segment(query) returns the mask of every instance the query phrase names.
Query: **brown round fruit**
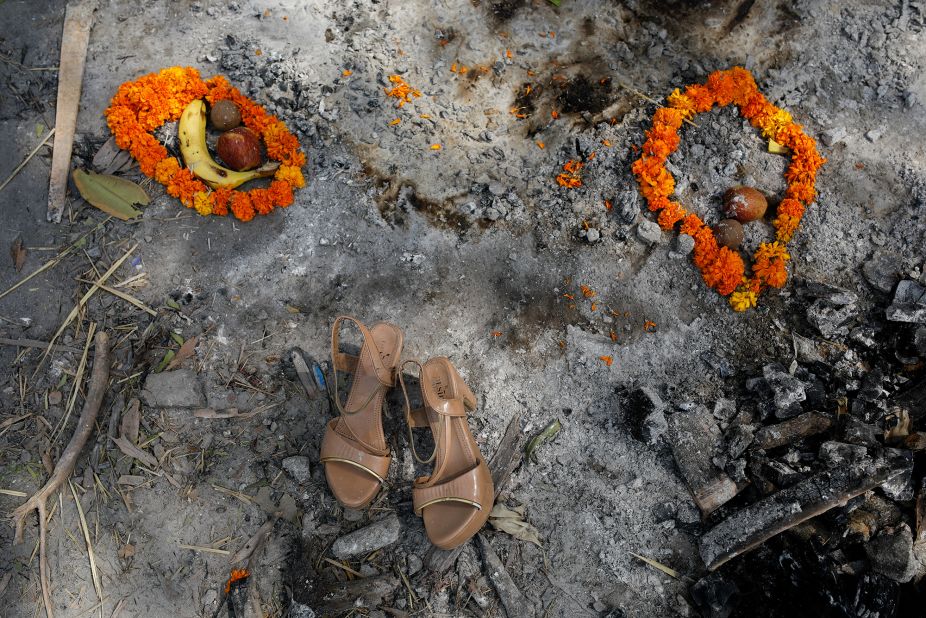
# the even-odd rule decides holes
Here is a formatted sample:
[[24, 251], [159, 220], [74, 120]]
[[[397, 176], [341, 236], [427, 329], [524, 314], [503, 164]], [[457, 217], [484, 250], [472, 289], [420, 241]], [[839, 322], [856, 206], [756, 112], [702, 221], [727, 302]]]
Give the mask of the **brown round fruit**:
[[751, 187], [739, 186], [727, 190], [723, 197], [723, 213], [726, 217], [735, 219], [742, 223], [757, 220], [764, 216], [768, 205], [765, 196], [757, 190]]
[[243, 171], [253, 169], [259, 166], [262, 160], [260, 140], [256, 132], [246, 127], [238, 127], [224, 133], [219, 137], [216, 148], [218, 155], [227, 166], [236, 171]]
[[713, 227], [713, 231], [719, 245], [735, 250], [740, 247], [744, 239], [744, 234], [743, 227], [740, 222], [735, 219], [723, 219]]
[[210, 112], [210, 119], [214, 128], [220, 131], [226, 131], [238, 127], [241, 123], [241, 114], [236, 104], [228, 100], [220, 100], [213, 105]]

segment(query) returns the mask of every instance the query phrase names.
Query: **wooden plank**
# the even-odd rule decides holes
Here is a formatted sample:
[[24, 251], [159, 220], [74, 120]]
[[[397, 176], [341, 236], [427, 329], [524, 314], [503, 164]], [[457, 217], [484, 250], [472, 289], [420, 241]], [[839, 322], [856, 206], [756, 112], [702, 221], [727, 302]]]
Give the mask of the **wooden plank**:
[[773, 425], [763, 427], [755, 433], [755, 446], [762, 449], [771, 449], [792, 443], [809, 436], [821, 433], [829, 429], [833, 424], [833, 420], [829, 417], [816, 412], [807, 412], [786, 421]]
[[522, 593], [505, 568], [499, 557], [492, 548], [483, 534], [477, 535], [486, 568], [487, 574], [494, 586], [509, 618], [534, 618], [535, 610], [528, 600]]
[[702, 536], [699, 546], [700, 554], [706, 566], [712, 571], [731, 559], [756, 547], [772, 537], [833, 508], [844, 504], [850, 499], [912, 469], [912, 459], [899, 451], [888, 450], [884, 455], [821, 472], [793, 486], [771, 495], [733, 514]]
[[669, 418], [668, 438], [678, 468], [702, 514], [706, 516], [734, 497], [740, 489], [728, 475], [713, 464], [712, 459], [722, 441], [720, 430], [712, 414], [702, 405], [691, 410], [674, 412]]
[[47, 220], [60, 224], [64, 207], [73, 143], [76, 127], [81, 88], [93, 13], [97, 4], [97, 0], [84, 0], [70, 3], [66, 8], [61, 47], [61, 57], [59, 65], [55, 133], [48, 197]]

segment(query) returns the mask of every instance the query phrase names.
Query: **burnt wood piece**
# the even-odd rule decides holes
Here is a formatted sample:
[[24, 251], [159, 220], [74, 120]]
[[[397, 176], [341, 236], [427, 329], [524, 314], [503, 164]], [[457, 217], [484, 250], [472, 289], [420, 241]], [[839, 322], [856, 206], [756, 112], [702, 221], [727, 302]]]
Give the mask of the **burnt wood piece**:
[[485, 564], [488, 577], [492, 582], [509, 618], [532, 618], [535, 614], [535, 609], [521, 592], [484, 535], [479, 534], [478, 538], [481, 551]]
[[833, 420], [827, 416], [816, 412], [807, 412], [788, 420], [774, 425], [763, 427], [756, 432], [754, 445], [758, 448], [765, 449], [771, 449], [792, 443], [807, 437], [824, 432], [831, 428], [833, 424]]
[[322, 586], [317, 597], [311, 600], [311, 606], [325, 616], [339, 615], [356, 610], [357, 607], [375, 608], [382, 604], [385, 597], [392, 594], [401, 584], [399, 577], [391, 572], [386, 574], [343, 582], [337, 582], [326, 586]]
[[687, 484], [696, 504], [702, 512], [706, 516], [734, 497], [740, 489], [730, 477], [712, 463], [713, 456], [718, 452], [722, 439], [720, 430], [711, 412], [702, 406], [690, 410], [676, 412], [670, 416], [668, 434], [669, 440], [678, 469]]
[[848, 500], [901, 474], [911, 472], [912, 458], [898, 451], [887, 450], [880, 456], [821, 472], [793, 486], [771, 495], [733, 514], [702, 536], [699, 546], [701, 556], [708, 569], [713, 571], [729, 560], [754, 548], [777, 534], [840, 505], [844, 505]]
[[902, 441], [905, 448], [916, 451], [926, 450], [926, 433], [922, 432], [913, 432]]
[[926, 541], [926, 479], [923, 479], [920, 484], [920, 488], [916, 499], [915, 508], [915, 532], [914, 541], [918, 543]]
[[906, 409], [909, 413], [911, 420], [916, 421], [926, 416], [926, 379], [921, 379], [915, 385], [894, 397], [892, 404], [901, 406]]
[[[520, 424], [521, 413], [516, 413], [509, 423], [492, 458], [487, 464], [492, 476], [496, 499], [514, 471], [519, 467], [523, 459], [522, 436]], [[442, 573], [452, 567], [465, 545], [452, 550], [442, 550], [432, 546], [427, 555], [424, 562], [432, 572]]]

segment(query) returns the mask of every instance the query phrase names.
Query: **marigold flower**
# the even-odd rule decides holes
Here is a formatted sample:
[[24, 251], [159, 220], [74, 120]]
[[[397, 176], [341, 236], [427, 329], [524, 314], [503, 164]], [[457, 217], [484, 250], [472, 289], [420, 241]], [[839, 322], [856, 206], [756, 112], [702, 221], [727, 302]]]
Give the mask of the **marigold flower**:
[[244, 222], [250, 221], [255, 215], [255, 211], [251, 201], [250, 196], [246, 193], [236, 192], [231, 199], [230, 209], [235, 216], [235, 217]]
[[229, 203], [233, 194], [236, 193], [233, 190], [225, 188], [219, 188], [213, 192], [213, 210], [212, 214], [217, 215], [224, 216], [228, 214]]
[[729, 299], [729, 301], [733, 309], [738, 312], [743, 312], [757, 305], [757, 296], [754, 292], [746, 290], [737, 290], [732, 293]]
[[306, 184], [300, 168], [295, 166], [285, 165], [281, 165], [274, 175], [275, 179], [286, 183], [295, 188], [302, 188]]
[[702, 270], [702, 276], [709, 287], [714, 288], [722, 295], [726, 296], [735, 290], [742, 280], [745, 268], [742, 258], [738, 253], [726, 247], [720, 247], [715, 259]]
[[[788, 112], [771, 104], [759, 90], [751, 73], [742, 67], [735, 67], [711, 73], [704, 84], [689, 85], [683, 91], [676, 89], [668, 97], [669, 107], [656, 110], [640, 156], [631, 167], [650, 210], [659, 212], [658, 221], [662, 229], [671, 229], [681, 220], [680, 232], [694, 238], [693, 264], [700, 270], [705, 283], [724, 295], [731, 295], [730, 302], [734, 310], [743, 311], [755, 306], [758, 295], [766, 287], [782, 287], [787, 279], [787, 262], [790, 258], [784, 245], [794, 235], [806, 208], [816, 197], [815, 183], [817, 172], [826, 161], [817, 151], [815, 141], [796, 124]], [[791, 150], [791, 162], [785, 174], [788, 185], [773, 222], [777, 241], [762, 244], [753, 256], [752, 277], [744, 277], [745, 265], [739, 253], [718, 245], [712, 230], [695, 214], [687, 214], [682, 205], [670, 200], [675, 188], [674, 179], [666, 167], [667, 158], [679, 147], [678, 131], [684, 121], [695, 114], [708, 111], [715, 105], [725, 106], [733, 103], [742, 115], [768, 139], [772, 139]]]
[[205, 216], [212, 214], [213, 208], [211, 194], [206, 192], [196, 192], [193, 197], [193, 207], [200, 215]]
[[669, 204], [663, 208], [661, 210], [657, 220], [661, 228], [665, 230], [671, 230], [677, 222], [683, 219], [687, 214], [684, 208], [678, 202], [669, 202]]
[[[280, 120], [243, 95], [222, 76], [215, 76], [204, 82], [195, 68], [171, 67], [122, 84], [118, 89], [105, 113], [108, 124], [119, 147], [128, 150], [137, 161], [142, 172], [165, 186], [167, 193], [201, 214], [226, 215], [230, 207], [243, 221], [253, 218], [255, 212], [268, 213], [275, 207], [285, 207], [293, 202], [292, 188], [305, 186], [301, 170], [306, 160], [297, 140]], [[239, 107], [244, 124], [262, 136], [269, 157], [282, 163], [269, 189], [252, 189], [253, 199], [246, 193], [229, 189], [210, 190], [175, 158], [170, 156], [165, 148], [151, 133], [167, 121], [177, 121], [189, 102], [204, 97], [211, 105], [220, 100], [230, 100]]]

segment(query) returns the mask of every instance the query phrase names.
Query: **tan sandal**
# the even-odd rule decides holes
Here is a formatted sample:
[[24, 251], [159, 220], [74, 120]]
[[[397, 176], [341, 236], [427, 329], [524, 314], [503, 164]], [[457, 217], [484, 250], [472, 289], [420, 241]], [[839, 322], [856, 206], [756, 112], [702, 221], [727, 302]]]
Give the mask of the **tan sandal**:
[[[422, 365], [416, 361], [406, 361], [402, 366], [413, 364], [418, 366], [422, 395], [423, 407], [412, 410], [401, 371], [398, 375], [405, 399], [410, 442], [414, 457], [423, 464], [434, 462], [434, 469], [431, 475], [416, 479], [413, 486], [413, 504], [416, 515], [423, 517], [426, 533], [433, 544], [442, 549], [452, 549], [466, 542], [480, 530], [487, 520], [494, 501], [494, 488], [490, 472], [475, 442], [466, 420], [467, 411], [476, 409], [476, 398], [447, 357], [434, 357]], [[430, 427], [434, 437], [434, 451], [426, 460], [419, 457], [414, 445], [412, 428]]]
[[[391, 460], [383, 431], [382, 416], [383, 401], [387, 390], [395, 384], [396, 367], [402, 351], [404, 336], [400, 328], [385, 322], [376, 323], [369, 329], [353, 317], [339, 316], [332, 326], [333, 399], [341, 415], [328, 423], [321, 447], [320, 461], [325, 464], [326, 478], [330, 489], [340, 503], [349, 508], [363, 508], [372, 502], [385, 480]], [[340, 325], [343, 321], [351, 321], [359, 330], [364, 340], [358, 357], [339, 352]], [[353, 379], [346, 403], [342, 406], [338, 392], [337, 371], [352, 373]]]

